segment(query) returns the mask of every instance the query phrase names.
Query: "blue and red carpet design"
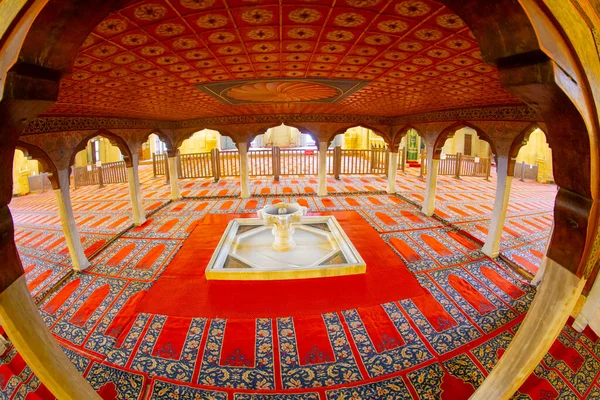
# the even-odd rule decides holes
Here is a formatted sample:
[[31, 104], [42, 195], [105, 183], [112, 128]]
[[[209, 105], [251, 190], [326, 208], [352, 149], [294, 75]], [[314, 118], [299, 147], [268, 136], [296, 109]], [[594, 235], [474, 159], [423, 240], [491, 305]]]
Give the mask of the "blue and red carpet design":
[[[17, 240], [30, 289], [39, 301], [40, 314], [70, 360], [104, 399], [365, 399], [467, 399], [501, 357], [528, 310], [536, 291], [503, 262], [484, 257], [478, 244], [437, 219], [427, 217], [401, 198], [380, 193], [386, 181], [372, 177], [354, 177], [328, 183], [336, 192], [324, 198], [304, 195], [317, 187], [308, 179], [298, 178], [276, 184], [264, 179], [254, 188], [266, 195], [240, 200], [237, 182], [180, 181], [186, 196], [216, 196], [174, 202], [155, 212], [144, 225], [127, 231], [97, 255], [88, 270], [68, 276], [69, 264], [55, 211], [52, 197], [47, 193], [16, 198], [11, 207], [16, 220]], [[231, 282], [208, 283], [202, 279], [205, 265], [228, 220], [235, 214], [253, 213], [267, 203], [296, 200], [314, 212], [334, 212], [368, 263], [368, 276], [356, 279], [333, 278], [254, 285]], [[544, 399], [600, 397], [600, 340], [589, 329], [580, 335], [567, 324], [546, 356], [519, 391], [518, 398]], [[84, 187], [73, 191], [80, 230], [92, 241], [109, 240], [130, 223], [129, 206], [126, 185], [114, 185], [109, 192]], [[513, 184], [513, 194], [519, 196], [509, 217], [518, 235], [503, 250], [531, 251], [526, 244], [543, 242], [549, 231], [548, 222], [553, 187], [528, 183]], [[493, 199], [493, 183], [463, 179], [461, 191], [452, 191], [453, 178], [440, 177], [438, 208], [452, 224], [485, 226]], [[0, 393], [9, 399], [45, 399], [51, 396], [12, 346], [0, 359]], [[146, 179], [142, 185], [146, 206], [166, 204], [170, 188], [161, 180]], [[417, 202], [423, 181], [402, 174], [397, 181], [408, 188], [403, 195]]]

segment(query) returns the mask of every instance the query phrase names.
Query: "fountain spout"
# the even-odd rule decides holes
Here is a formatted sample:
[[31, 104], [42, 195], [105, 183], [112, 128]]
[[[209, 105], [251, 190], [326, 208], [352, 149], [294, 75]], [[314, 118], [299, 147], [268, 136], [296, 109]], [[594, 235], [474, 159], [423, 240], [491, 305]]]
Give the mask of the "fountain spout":
[[293, 224], [299, 222], [306, 213], [307, 208], [295, 203], [280, 203], [273, 205], [267, 205], [258, 211], [258, 217], [262, 219], [267, 224], [273, 224], [272, 232], [274, 239], [272, 246], [274, 250], [282, 252], [290, 251], [296, 247], [296, 243], [293, 239], [294, 229]]

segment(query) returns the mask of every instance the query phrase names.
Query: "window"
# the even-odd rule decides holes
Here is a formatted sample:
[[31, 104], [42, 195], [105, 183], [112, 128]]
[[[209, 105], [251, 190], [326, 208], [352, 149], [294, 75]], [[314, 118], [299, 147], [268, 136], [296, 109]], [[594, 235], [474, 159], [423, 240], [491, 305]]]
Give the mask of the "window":
[[472, 152], [472, 135], [470, 134], [465, 134], [464, 139], [464, 155], [470, 156]]

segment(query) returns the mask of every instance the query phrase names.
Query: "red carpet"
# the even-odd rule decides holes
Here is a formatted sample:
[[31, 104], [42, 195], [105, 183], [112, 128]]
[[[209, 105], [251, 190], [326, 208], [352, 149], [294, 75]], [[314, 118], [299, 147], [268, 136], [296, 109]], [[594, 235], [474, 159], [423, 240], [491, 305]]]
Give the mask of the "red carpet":
[[277, 281], [249, 281], [243, 282], [221, 281], [206, 281], [204, 271], [229, 221], [241, 217], [252, 217], [254, 214], [236, 215], [208, 215], [200, 221], [165, 271], [155, 283], [139, 305], [138, 312], [195, 317], [217, 317], [238, 318], [271, 317], [322, 313], [372, 305], [418, 296], [424, 293], [418, 282], [373, 228], [357, 213], [353, 211], [327, 213], [335, 216], [367, 264], [367, 274], [341, 277]]

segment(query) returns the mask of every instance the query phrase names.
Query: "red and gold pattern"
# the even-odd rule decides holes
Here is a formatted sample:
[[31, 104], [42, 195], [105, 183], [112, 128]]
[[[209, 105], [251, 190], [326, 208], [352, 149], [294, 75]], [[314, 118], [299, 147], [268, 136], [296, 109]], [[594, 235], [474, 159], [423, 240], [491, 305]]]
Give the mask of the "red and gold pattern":
[[[501, 88], [495, 68], [483, 63], [476, 41], [465, 23], [449, 9], [431, 0], [345, 0], [320, 2], [292, 1], [279, 5], [274, 1], [204, 0], [145, 0], [135, 2], [109, 16], [92, 31], [81, 47], [71, 75], [62, 80], [58, 103], [47, 111], [46, 115], [84, 115], [141, 117], [173, 120], [228, 115], [295, 113], [324, 113], [393, 116], [438, 110], [498, 104], [515, 104], [519, 101]], [[348, 79], [363, 79], [371, 83], [334, 105], [309, 103], [228, 106], [193, 87], [202, 83], [282, 77]]]

